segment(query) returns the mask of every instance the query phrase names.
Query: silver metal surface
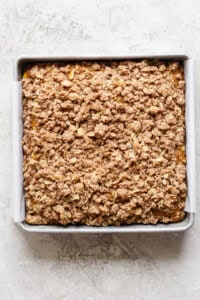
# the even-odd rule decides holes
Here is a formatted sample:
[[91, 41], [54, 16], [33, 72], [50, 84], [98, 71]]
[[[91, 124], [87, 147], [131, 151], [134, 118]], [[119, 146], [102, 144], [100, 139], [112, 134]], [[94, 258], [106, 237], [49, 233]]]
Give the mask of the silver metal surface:
[[18, 223], [20, 227], [26, 231], [31, 232], [57, 233], [137, 233], [170, 232], [179, 232], [184, 231], [188, 229], [193, 225], [194, 219], [194, 213], [188, 213], [183, 221], [177, 223], [165, 224], [148, 225], [136, 224], [130, 225], [114, 226], [100, 227], [96, 227], [81, 225], [58, 226], [59, 225], [30, 225], [23, 221], [23, 222]]
[[[151, 233], [160, 232], [176, 232], [185, 231], [193, 225], [194, 219], [194, 213], [187, 212], [185, 217], [182, 221], [177, 223], [163, 224], [149, 225], [137, 224], [118, 226], [96, 227], [81, 225], [70, 225], [66, 226], [50, 225], [30, 225], [23, 221], [17, 223], [20, 227], [26, 231], [30, 232], [63, 233], [143, 233], [147, 232]], [[35, 62], [49, 62], [58, 61], [65, 62], [70, 61], [93, 60], [120, 60], [129, 59], [133, 60], [148, 59], [173, 60], [177, 60], [184, 61], [189, 60], [189, 57], [185, 55], [148, 55], [136, 56], [119, 56], [115, 57], [107, 56], [95, 56], [91, 57], [81, 56], [72, 56], [68, 57], [58, 56], [47, 56], [19, 57], [15, 63], [13, 73], [14, 81], [21, 81], [23, 68], [24, 64]]]

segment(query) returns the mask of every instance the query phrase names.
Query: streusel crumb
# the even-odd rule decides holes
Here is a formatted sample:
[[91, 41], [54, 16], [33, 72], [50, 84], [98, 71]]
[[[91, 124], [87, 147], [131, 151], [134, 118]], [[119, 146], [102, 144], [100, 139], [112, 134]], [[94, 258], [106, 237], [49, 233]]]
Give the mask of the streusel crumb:
[[27, 66], [23, 75], [22, 83], [23, 87], [23, 112], [24, 128], [23, 141], [24, 163], [23, 169], [26, 206], [26, 222], [32, 224], [83, 224], [99, 226], [115, 225], [137, 223], [150, 224], [176, 222], [184, 219], [184, 209], [186, 196], [185, 153], [185, 86], [182, 62], [144, 61], [128, 61], [64, 63], [43, 63]]

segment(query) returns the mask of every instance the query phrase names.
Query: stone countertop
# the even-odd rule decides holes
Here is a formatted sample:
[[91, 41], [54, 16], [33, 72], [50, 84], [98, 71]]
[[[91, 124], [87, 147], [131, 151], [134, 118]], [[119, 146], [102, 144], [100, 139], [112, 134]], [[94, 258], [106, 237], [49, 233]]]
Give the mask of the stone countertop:
[[[124, 234], [75, 235], [35, 234], [25, 233], [13, 224], [10, 214], [11, 186], [12, 182], [11, 103], [12, 59], [20, 55], [92, 55], [126, 55], [146, 53], [186, 53], [198, 60], [200, 52], [200, 1], [179, 0], [175, 1], [146, 0], [142, 1], [122, 0], [87, 0], [81, 1], [47, 0], [0, 0], [0, 172], [0, 299], [7, 300], [52, 300], [99, 300], [103, 299], [124, 300], [128, 299], [141, 300], [151, 299], [196, 300], [200, 299], [200, 215], [198, 210], [194, 226], [184, 234]], [[200, 165], [199, 130], [200, 121], [200, 79], [200, 64], [197, 60], [195, 64], [197, 128], [197, 169]], [[199, 202], [199, 186], [197, 193]], [[199, 181], [199, 171], [197, 175]]]

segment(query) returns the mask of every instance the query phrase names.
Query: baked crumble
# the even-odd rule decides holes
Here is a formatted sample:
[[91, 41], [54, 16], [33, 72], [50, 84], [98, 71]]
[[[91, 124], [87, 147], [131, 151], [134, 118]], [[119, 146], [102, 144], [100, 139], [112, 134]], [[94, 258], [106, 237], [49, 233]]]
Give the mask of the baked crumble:
[[24, 162], [23, 166], [26, 209], [26, 222], [30, 224], [83, 224], [101, 226], [138, 223], [149, 224], [176, 222], [184, 218], [184, 209], [186, 196], [185, 155], [185, 86], [182, 62], [149, 61], [141, 61], [86, 62], [66, 63], [40, 63], [26, 67], [22, 80], [23, 94], [23, 115], [24, 125], [23, 142]]

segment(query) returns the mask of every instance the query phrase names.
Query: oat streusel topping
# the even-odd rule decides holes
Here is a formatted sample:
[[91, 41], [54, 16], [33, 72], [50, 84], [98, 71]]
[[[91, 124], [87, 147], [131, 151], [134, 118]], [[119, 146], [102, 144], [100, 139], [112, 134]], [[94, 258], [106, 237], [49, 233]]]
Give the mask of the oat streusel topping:
[[144, 61], [53, 63], [36, 64], [26, 67], [22, 80], [23, 90], [23, 109], [24, 129], [23, 140], [24, 162], [24, 183], [26, 206], [26, 222], [32, 224], [64, 224], [79, 223], [100, 226], [140, 223], [148, 224], [175, 222], [184, 218], [184, 210], [186, 195], [185, 162], [185, 103], [184, 94], [185, 86], [182, 62], [148, 61]]

